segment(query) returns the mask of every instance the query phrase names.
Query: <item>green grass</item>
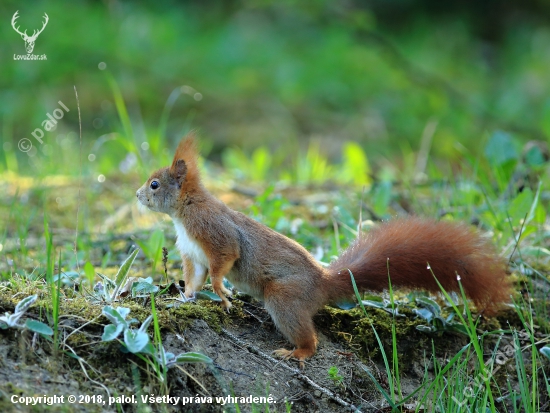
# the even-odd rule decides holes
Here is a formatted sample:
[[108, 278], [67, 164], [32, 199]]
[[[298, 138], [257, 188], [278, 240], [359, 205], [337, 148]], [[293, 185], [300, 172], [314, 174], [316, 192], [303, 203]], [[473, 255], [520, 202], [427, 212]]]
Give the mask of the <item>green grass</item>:
[[[437, 124], [426, 150], [438, 159], [437, 174], [449, 175], [451, 163], [482, 151], [485, 142], [509, 135], [519, 146], [530, 139], [541, 139], [549, 132], [546, 72], [545, 28], [535, 25], [512, 24], [505, 38], [493, 46], [490, 60], [481, 51], [486, 46], [459, 16], [425, 22], [421, 16], [413, 17], [404, 32], [390, 30], [366, 9], [344, 12], [328, 2], [303, 7], [293, 2], [268, 2], [262, 6], [244, 1], [234, 13], [217, 7], [163, 1], [150, 8], [137, 2], [112, 10], [100, 3], [82, 1], [68, 4], [45, 0], [39, 9], [8, 0], [0, 8], [6, 17], [19, 8], [22, 24], [31, 27], [46, 9], [53, 18], [36, 43], [36, 53], [47, 53], [49, 59], [38, 67], [9, 60], [0, 74], [0, 83], [7, 86], [0, 93], [1, 122], [0, 169], [36, 176], [55, 174], [78, 176], [76, 127], [78, 120], [73, 85], [77, 88], [81, 101], [84, 130], [84, 158], [93, 153], [95, 161], [84, 161], [84, 173], [97, 172], [107, 176], [115, 171], [129, 152], [136, 156], [136, 168], [145, 174], [150, 160], [166, 160], [165, 149], [191, 127], [199, 127], [214, 144], [217, 157], [227, 143], [246, 148], [247, 154], [266, 144], [270, 154], [301, 150], [306, 155], [285, 171], [295, 180], [323, 179], [324, 165], [314, 152], [319, 147], [323, 156], [332, 155], [333, 140], [359, 142], [370, 158], [399, 156], [411, 160], [410, 153], [420, 148], [421, 137], [431, 124]], [[44, 145], [38, 145], [30, 157], [16, 149], [20, 139], [29, 135], [57, 105], [59, 99], [71, 108], [55, 132], [46, 133]], [[0, 28], [8, 54], [21, 52], [22, 40], [7, 23]], [[295, 143], [304, 136], [315, 137], [318, 147]], [[85, 24], [75, 23], [74, 15], [86, 16]], [[497, 171], [500, 185], [508, 170]], [[98, 68], [100, 61], [108, 65], [103, 71]], [[309, 171], [316, 172], [311, 178], [303, 175]]]
[[[368, 17], [346, 15], [324, 22], [315, 11], [294, 9], [288, 4], [266, 4], [262, 11], [247, 1], [233, 18], [217, 9], [204, 20], [201, 7], [162, 3], [151, 11], [138, 4], [122, 6], [115, 16], [98, 3], [74, 2], [66, 5], [45, 1], [52, 22], [36, 44], [49, 55], [38, 77], [29, 67], [9, 62], [0, 74], [1, 84], [10, 85], [1, 91], [0, 198], [0, 277], [13, 296], [34, 287], [51, 301], [45, 308], [56, 348], [60, 345], [60, 301], [74, 296], [75, 282], [64, 284], [71, 273], [80, 287], [76, 297], [85, 297], [99, 280], [97, 271], [113, 276], [135, 243], [141, 246], [146, 259], [135, 265], [157, 282], [166, 281], [159, 267], [163, 246], [175, 237], [168, 222], [138, 215], [134, 207], [135, 191], [152, 170], [170, 163], [172, 150], [181, 134], [199, 127], [203, 149], [201, 163], [207, 187], [252, 217], [298, 241], [327, 263], [357, 235], [357, 228], [406, 213], [474, 223], [489, 235], [529, 299], [516, 302], [517, 323], [484, 332], [468, 306], [458, 308], [449, 296], [444, 316], [453, 312], [467, 334], [467, 345], [442, 359], [435, 346], [425, 350], [425, 374], [419, 387], [408, 394], [401, 385], [405, 374], [400, 356], [395, 322], [388, 332], [374, 330], [390, 389], [376, 382], [382, 398], [397, 411], [405, 402], [434, 411], [538, 412], [549, 401], [548, 360], [539, 352], [550, 334], [549, 279], [548, 209], [550, 174], [543, 147], [525, 145], [527, 140], [550, 134], [548, 106], [541, 101], [548, 95], [546, 43], [540, 41], [540, 28], [516, 27], [502, 42], [497, 69], [474, 54], [479, 41], [458, 21], [435, 22], [429, 30], [417, 22], [405, 35], [364, 24]], [[28, 135], [56, 105], [60, 99], [71, 109], [55, 132], [45, 133], [45, 144], [26, 154], [16, 149], [18, 141]], [[395, 64], [384, 47], [373, 41], [371, 29], [390, 42], [414, 67], [443, 80], [456, 94], [437, 82], [415, 82], [411, 68]], [[0, 25], [9, 50], [21, 48], [21, 40], [8, 25]], [[77, 86], [83, 118], [83, 144], [80, 148], [73, 85]], [[150, 371], [167, 391], [167, 370], [151, 361]], [[155, 347], [162, 348], [161, 333], [153, 300]], [[536, 94], [523, 92], [524, 73], [538, 87]], [[389, 308], [394, 311], [404, 304], [390, 292]], [[236, 196], [230, 186], [251, 191], [255, 196]], [[0, 8], [8, 16], [17, 3], [8, 0]], [[17, 4], [21, 15], [35, 13], [30, 7]], [[86, 15], [86, 25], [77, 24], [75, 15]], [[286, 30], [291, 20], [303, 30]], [[100, 60], [107, 62], [107, 70], [96, 69]], [[85, 159], [80, 178], [79, 150]], [[320, 9], [330, 11], [330, 5], [324, 2]], [[172, 246], [170, 258], [178, 257]]]
[[[320, 260], [329, 261], [357, 235], [358, 217], [368, 226], [368, 221], [403, 214], [402, 203], [409, 203], [409, 209], [428, 216], [440, 216], [445, 219], [478, 221], [502, 252], [510, 258], [510, 270], [527, 281], [529, 292], [534, 299], [533, 304], [517, 303], [517, 314], [522, 323], [495, 331], [480, 331], [478, 321], [467, 306], [458, 308], [450, 296], [445, 296], [466, 333], [468, 344], [455, 354], [450, 354], [444, 362], [434, 350], [426, 355], [426, 365], [433, 364], [433, 373], [426, 370], [422, 385], [407, 394], [402, 387], [401, 363], [395, 322], [390, 326], [391, 347], [386, 348], [378, 332], [374, 330], [387, 375], [389, 390], [377, 384], [382, 396], [396, 412], [405, 403], [416, 403], [418, 412], [427, 404], [445, 412], [486, 409], [491, 412], [516, 411], [537, 412], [548, 399], [544, 366], [548, 363], [539, 351], [540, 344], [534, 334], [548, 334], [550, 320], [533, 274], [547, 282], [548, 249], [544, 241], [547, 218], [546, 183], [540, 167], [525, 163], [508, 147], [507, 172], [494, 172], [500, 166], [491, 157], [495, 149], [489, 141], [485, 153], [463, 161], [460, 172], [447, 181], [436, 174], [432, 178], [429, 167], [423, 179], [411, 179], [408, 167], [403, 170], [392, 167], [390, 180], [383, 169], [368, 176], [370, 162], [366, 154], [359, 146], [350, 145], [335, 163], [321, 154], [314, 144], [307, 152], [291, 154], [291, 165], [301, 165], [296, 169], [287, 170], [284, 163], [277, 163], [266, 147], [260, 147], [250, 156], [241, 150], [229, 149], [224, 159], [226, 168], [220, 178], [251, 184], [252, 188], [266, 186], [265, 180], [274, 181], [245, 211], [259, 221], [299, 241], [312, 251], [321, 250]], [[13, 266], [2, 268], [2, 278], [17, 290], [16, 273], [22, 273], [28, 278], [44, 280], [47, 294], [51, 297], [51, 323], [54, 333], [54, 344], [59, 345], [59, 302], [67, 287], [62, 282], [62, 274], [75, 272], [83, 295], [90, 291], [98, 279], [94, 268], [108, 269], [121, 262], [128, 245], [124, 240], [129, 227], [123, 222], [113, 226], [102, 237], [93, 230], [104, 224], [103, 214], [114, 215], [120, 207], [119, 194], [104, 187], [89, 189], [98, 192], [108, 207], [104, 212], [93, 210], [94, 204], [82, 205], [87, 225], [77, 241], [77, 264], [70, 236], [58, 242], [50, 228], [62, 229], [67, 218], [51, 205], [52, 197], [64, 184], [48, 189], [39, 178], [23, 190], [16, 188], [12, 199], [7, 199], [5, 212], [10, 219], [4, 231], [2, 245]], [[159, 283], [164, 276], [158, 265], [166, 239], [163, 223], [156, 223], [157, 229], [136, 241], [142, 248], [147, 259], [145, 267]], [[505, 380], [494, 372], [501, 368], [494, 361], [503, 353], [498, 343], [505, 336], [513, 343], [513, 354], [505, 359], [506, 369], [513, 365], [511, 379]], [[158, 379], [162, 390], [167, 392], [167, 370], [149, 360], [150, 374]], [[518, 191], [514, 175], [518, 171], [541, 178]], [[218, 167], [206, 160], [202, 160], [206, 181], [216, 188], [221, 182], [210, 174]], [[155, 346], [162, 346], [156, 312], [153, 306]], [[351, 170], [366, 177], [363, 182], [348, 178], [341, 172]], [[389, 308], [394, 316], [399, 307], [390, 288]], [[41, 204], [22, 207], [20, 200], [23, 195]], [[140, 185], [133, 178], [117, 181], [123, 187]], [[320, 203], [308, 198], [317, 194], [330, 194]], [[42, 214], [44, 218], [42, 235], [36, 221]], [[519, 334], [526, 334], [528, 345], [519, 343]], [[105, 251], [103, 256], [93, 256], [99, 246]], [[324, 182], [337, 187], [319, 187]], [[124, 145], [137, 145], [128, 139]], [[416, 156], [412, 151], [404, 158]], [[75, 233], [72, 224], [67, 230]], [[33, 239], [33, 247], [26, 246]]]
[[[513, 254], [510, 265], [515, 274], [527, 274], [523, 269], [536, 268], [544, 278], [546, 258], [543, 231], [547, 221], [542, 184], [518, 193], [506, 194], [507, 202], [497, 187], [485, 187], [471, 179], [490, 172], [490, 166], [483, 166], [486, 160], [481, 158], [476, 172], [465, 169], [450, 182], [433, 181], [409, 182], [406, 187], [396, 181], [385, 187], [378, 183], [362, 188], [351, 182], [339, 184], [341, 190], [328, 190], [344, 202], [330, 198], [325, 201], [326, 207], [319, 210], [319, 204], [307, 201], [309, 194], [325, 192], [286, 181], [274, 169], [269, 172], [279, 177], [284, 192], [288, 190], [293, 202], [277, 192], [274, 185], [258, 196], [247, 211], [256, 219], [298, 240], [311, 250], [321, 246], [323, 260], [327, 261], [356, 236], [359, 200], [364, 207], [363, 218], [386, 217], [399, 213], [397, 200], [405, 200], [412, 191], [415, 195], [411, 205], [425, 215], [436, 216], [441, 209], [445, 210], [444, 219], [463, 219], [475, 217], [482, 223], [483, 228], [491, 233], [494, 241], [505, 254]], [[388, 349], [375, 329], [376, 336], [386, 371], [389, 389], [378, 386], [382, 396], [396, 412], [406, 403], [413, 403], [420, 412], [423, 406], [433, 406], [436, 410], [448, 412], [485, 409], [492, 412], [537, 412], [548, 399], [544, 369], [548, 362], [539, 352], [540, 345], [534, 333], [548, 333], [549, 320], [544, 311], [545, 305], [533, 283], [531, 293], [535, 300], [532, 305], [517, 303], [517, 312], [522, 324], [492, 332], [480, 331], [478, 322], [467, 306], [458, 309], [448, 295], [446, 300], [453, 305], [457, 320], [465, 327], [469, 343], [456, 354], [448, 354], [445, 362], [434, 349], [426, 354], [426, 366], [431, 363], [433, 371], [426, 370], [422, 384], [412, 392], [405, 392], [401, 383], [402, 376], [395, 323], [390, 329], [391, 344]], [[32, 270], [26, 262], [33, 261], [37, 266], [32, 272], [43, 277], [52, 300], [51, 324], [55, 333], [53, 343], [58, 343], [59, 300], [64, 290], [61, 273], [77, 270], [71, 244], [57, 243], [50, 230], [64, 218], [45, 212], [42, 241], [46, 247], [45, 253], [26, 247], [25, 242], [36, 235], [36, 225], [28, 217], [36, 216], [38, 209], [15, 207], [11, 200], [7, 214], [15, 214], [14, 207], [19, 217], [6, 227], [3, 244], [8, 249], [7, 254], [17, 263], [18, 272]], [[157, 267], [165, 237], [160, 228], [152, 232], [153, 236], [139, 241], [147, 258], [146, 268], [153, 270], [158, 283], [164, 275]], [[97, 280], [94, 269], [102, 265], [99, 261], [84, 261], [85, 255], [80, 255], [80, 281], [82, 291], [91, 289]], [[117, 265], [119, 252], [111, 249], [105, 240], [78, 246], [88, 250], [87, 255], [93, 256], [94, 244], [110, 250], [110, 263]], [[503, 368], [494, 362], [503, 351], [499, 343], [503, 336], [513, 343], [513, 354], [505, 359]], [[151, 373], [166, 391], [166, 370], [150, 365]], [[1, 276], [15, 288], [14, 273], [4, 268]], [[342, 165], [326, 160], [327, 170], [336, 175]], [[255, 186], [261, 186], [251, 173], [239, 177]], [[313, 222], [322, 217], [335, 224], [319, 226]], [[394, 311], [399, 308], [390, 289], [390, 308]], [[495, 373], [498, 369], [508, 368], [509, 380]], [[162, 343], [158, 326], [155, 320], [155, 343]], [[518, 334], [527, 334], [528, 344], [520, 343]], [[463, 190], [476, 191], [474, 196], [459, 196]], [[108, 232], [108, 237], [115, 237], [120, 228]], [[222, 177], [232, 176], [231, 168], [227, 168]], [[217, 185], [215, 179], [207, 176], [207, 181]], [[39, 192], [48, 199], [48, 189]], [[496, 225], [499, 219], [505, 219], [506, 224]], [[212, 166], [207, 162], [204, 169], [209, 170]], [[103, 260], [107, 270], [112, 265]], [[388, 195], [380, 195], [383, 187]], [[494, 337], [501, 337], [496, 345]], [[58, 270], [53, 269], [57, 259]], [[89, 229], [96, 225], [89, 222]]]

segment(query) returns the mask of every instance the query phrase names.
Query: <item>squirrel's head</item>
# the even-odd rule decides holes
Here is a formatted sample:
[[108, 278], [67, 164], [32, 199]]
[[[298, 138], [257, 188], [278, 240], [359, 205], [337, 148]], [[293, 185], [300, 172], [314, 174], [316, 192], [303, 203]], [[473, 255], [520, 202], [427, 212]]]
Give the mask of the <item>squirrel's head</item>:
[[163, 212], [171, 215], [180, 207], [183, 200], [198, 189], [200, 188], [200, 178], [197, 163], [197, 153], [194, 136], [194, 133], [189, 133], [179, 144], [171, 166], [160, 169], [152, 173], [148, 179], [144, 184], [136, 193], [137, 198], [140, 203], [151, 210], [158, 212]]

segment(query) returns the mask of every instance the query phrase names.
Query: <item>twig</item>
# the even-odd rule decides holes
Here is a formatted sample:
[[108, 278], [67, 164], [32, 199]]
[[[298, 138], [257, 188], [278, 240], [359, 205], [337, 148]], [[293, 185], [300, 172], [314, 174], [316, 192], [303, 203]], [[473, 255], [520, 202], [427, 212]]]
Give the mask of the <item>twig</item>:
[[550, 285], [550, 281], [546, 278], [546, 276], [539, 271], [534, 268], [530, 265], [528, 263], [522, 262], [522, 266], [523, 265], [533, 271], [533, 274], [537, 276], [537, 279], [539, 279], [543, 282], [549, 285]]
[[244, 308], [242, 310], [252, 317], [256, 319], [259, 323], [263, 325], [264, 321], [259, 317]]
[[[520, 229], [519, 234], [517, 237], [516, 242], [512, 251], [509, 258], [508, 265], [509, 266], [512, 260], [514, 254], [517, 248], [521, 261], [523, 262], [523, 257], [522, 259], [521, 253], [518, 247], [520, 242], [520, 239], [523, 233], [524, 226], [527, 220], [528, 214], [529, 213], [526, 213], [521, 225]], [[515, 235], [513, 226], [512, 221], [507, 211], [508, 223], [509, 221], [510, 225], [513, 237], [516, 238]]]
[[331, 218], [334, 230], [334, 234], [336, 243], [336, 250], [339, 251], [340, 251], [341, 246], [340, 244], [339, 233], [339, 229], [338, 224], [334, 216], [331, 216]]
[[162, 247], [162, 254], [163, 256], [162, 261], [164, 269], [165, 279], [166, 283], [168, 284], [167, 266], [168, 256], [168, 250], [166, 247]]
[[354, 412], [360, 413], [360, 410], [352, 404], [345, 401], [327, 389], [319, 385], [295, 368], [293, 368], [285, 364], [280, 364], [280, 361], [264, 353], [254, 346], [243, 341], [233, 334], [222, 328], [222, 333], [229, 338], [252, 353], [257, 355], [275, 364], [277, 364], [291, 372], [300, 380], [306, 383], [316, 390], [317, 390], [326, 395], [331, 399], [342, 406], [350, 409]]
[[175, 367], [179, 369], [192, 380], [199, 385], [206, 395], [210, 396], [210, 394], [208, 391], [201, 382], [200, 382], [193, 376], [188, 372], [181, 366], [177, 364], [175, 364]]
[[74, 355], [76, 359], [79, 363], [84, 374], [89, 381], [103, 388], [106, 392], [110, 399], [111, 395], [107, 387], [103, 384], [90, 378], [84, 365], [84, 363], [88, 364], [89, 365], [82, 357], [78, 356], [74, 350], [69, 346], [66, 343], [65, 345]]
[[77, 328], [73, 330], [73, 331], [66, 336], [63, 342], [63, 345], [66, 345], [67, 339], [72, 335], [82, 329], [89, 324], [96, 323], [94, 322], [102, 316], [99, 316], [91, 320], [88, 320], [88, 321]]

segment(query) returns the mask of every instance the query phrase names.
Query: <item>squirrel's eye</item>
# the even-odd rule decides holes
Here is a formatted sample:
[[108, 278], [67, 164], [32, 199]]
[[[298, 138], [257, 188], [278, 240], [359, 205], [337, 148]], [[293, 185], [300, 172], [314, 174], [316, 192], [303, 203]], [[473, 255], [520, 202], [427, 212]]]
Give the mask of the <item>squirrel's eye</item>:
[[158, 181], [155, 180], [151, 182], [150, 187], [150, 188], [154, 190], [159, 188], [160, 186], [160, 185]]

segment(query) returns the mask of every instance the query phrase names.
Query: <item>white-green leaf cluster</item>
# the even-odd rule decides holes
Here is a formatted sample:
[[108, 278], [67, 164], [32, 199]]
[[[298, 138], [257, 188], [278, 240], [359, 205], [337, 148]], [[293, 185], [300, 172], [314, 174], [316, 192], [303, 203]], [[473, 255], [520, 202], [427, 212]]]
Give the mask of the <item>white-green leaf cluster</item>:
[[36, 320], [26, 319], [24, 324], [19, 322], [20, 319], [37, 299], [37, 295], [32, 295], [25, 298], [18, 303], [15, 308], [13, 314], [7, 313], [0, 317], [0, 329], [14, 328], [18, 328], [22, 329], [26, 328], [34, 332], [48, 336], [53, 335], [53, 330], [46, 324]]
[[99, 301], [110, 303], [114, 302], [118, 297], [121, 289], [124, 285], [129, 273], [131, 267], [140, 249], [136, 248], [126, 259], [122, 264], [114, 278], [112, 279], [102, 274], [98, 273], [99, 277], [102, 279], [102, 283], [98, 283], [94, 289], [96, 297]]
[[123, 332], [123, 342], [126, 350], [134, 354], [140, 353], [152, 356], [158, 364], [165, 367], [169, 367], [178, 363], [212, 363], [212, 359], [205, 355], [194, 352], [183, 353], [177, 356], [170, 352], [167, 352], [162, 345], [155, 347], [146, 331], [153, 319], [152, 314], [144, 321], [139, 329], [131, 328], [130, 325], [138, 320], [135, 319], [127, 320], [130, 310], [129, 308], [121, 307], [114, 308], [110, 306], [105, 306], [102, 310], [102, 314], [112, 323], [105, 326], [101, 341], [111, 341], [117, 339]]

